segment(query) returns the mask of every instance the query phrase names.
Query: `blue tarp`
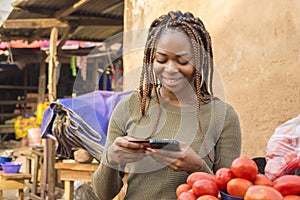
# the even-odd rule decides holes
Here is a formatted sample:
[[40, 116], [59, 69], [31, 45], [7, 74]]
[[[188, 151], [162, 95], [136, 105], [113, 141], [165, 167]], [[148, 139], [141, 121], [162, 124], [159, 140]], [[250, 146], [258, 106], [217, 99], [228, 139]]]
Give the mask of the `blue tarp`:
[[104, 145], [105, 145], [108, 125], [110, 117], [114, 108], [120, 100], [132, 93], [132, 91], [122, 92], [106, 91], [100, 90], [85, 94], [84, 94], [74, 98], [67, 98], [59, 99], [51, 104], [45, 111], [43, 117], [41, 128], [41, 133], [43, 138], [50, 137], [54, 137], [59, 142], [56, 150], [56, 154], [65, 157], [70, 157], [72, 153], [72, 148], [84, 148], [96, 159], [100, 160]]

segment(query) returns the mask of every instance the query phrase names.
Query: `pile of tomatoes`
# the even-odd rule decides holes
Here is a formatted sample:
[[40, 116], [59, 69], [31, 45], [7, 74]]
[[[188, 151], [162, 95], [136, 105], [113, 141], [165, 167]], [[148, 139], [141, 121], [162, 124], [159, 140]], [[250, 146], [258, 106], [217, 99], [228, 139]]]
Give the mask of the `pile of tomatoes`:
[[230, 168], [220, 168], [214, 175], [203, 172], [195, 172], [189, 175], [185, 183], [182, 184], [177, 187], [176, 194], [179, 200], [216, 200], [220, 199], [220, 195], [219, 191], [222, 191], [232, 196], [244, 198], [244, 200], [300, 200], [300, 176], [294, 175], [284, 175], [272, 181], [265, 174], [259, 174], [257, 164], [251, 159], [247, 157], [239, 157], [233, 161]]

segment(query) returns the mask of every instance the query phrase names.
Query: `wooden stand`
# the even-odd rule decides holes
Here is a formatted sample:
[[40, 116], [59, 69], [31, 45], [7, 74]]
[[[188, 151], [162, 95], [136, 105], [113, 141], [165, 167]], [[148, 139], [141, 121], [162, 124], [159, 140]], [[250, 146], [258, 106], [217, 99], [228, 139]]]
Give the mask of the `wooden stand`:
[[0, 174], [0, 200], [4, 199], [3, 198], [3, 190], [9, 190], [16, 189], [19, 191], [19, 195], [18, 199], [21, 200], [25, 199], [24, 198], [24, 194], [25, 182], [26, 179], [31, 179], [31, 174], [18, 173], [14, 174], [5, 174], [1, 169]]
[[5, 125], [0, 125], [0, 145], [2, 145], [4, 141], [9, 135], [10, 134], [14, 133], [15, 129], [14, 131], [14, 124], [3, 124]]
[[97, 163], [86, 164], [74, 163], [55, 163], [55, 168], [60, 171], [58, 171], [58, 178], [62, 181], [64, 181], [65, 199], [66, 200], [73, 200], [74, 196], [74, 181], [82, 181], [91, 182], [91, 179], [94, 172], [97, 168], [99, 164]]
[[31, 190], [29, 194], [27, 195], [31, 198], [29, 199], [41, 199], [38, 190], [39, 187], [40, 189], [40, 179], [39, 175], [43, 166], [43, 147], [39, 148], [35, 147], [30, 148], [32, 149], [27, 149], [20, 151], [18, 156], [22, 156], [22, 157], [26, 158], [26, 173], [28, 173], [32, 174], [32, 180], [30, 181], [29, 182]]

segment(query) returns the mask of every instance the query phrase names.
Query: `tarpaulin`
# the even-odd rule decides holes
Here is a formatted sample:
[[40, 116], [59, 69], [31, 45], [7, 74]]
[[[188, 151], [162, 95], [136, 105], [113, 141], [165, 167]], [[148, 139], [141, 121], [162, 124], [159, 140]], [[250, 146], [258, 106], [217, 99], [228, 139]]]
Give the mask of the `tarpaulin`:
[[56, 154], [63, 157], [70, 157], [72, 153], [72, 148], [84, 148], [95, 158], [100, 161], [102, 153], [105, 144], [109, 120], [113, 110], [119, 101], [133, 92], [131, 91], [124, 92], [106, 91], [100, 90], [85, 94], [84, 94], [74, 98], [63, 98], [51, 103], [44, 113], [41, 126], [41, 130], [42, 138], [50, 137], [54, 136], [58, 143], [56, 150]]

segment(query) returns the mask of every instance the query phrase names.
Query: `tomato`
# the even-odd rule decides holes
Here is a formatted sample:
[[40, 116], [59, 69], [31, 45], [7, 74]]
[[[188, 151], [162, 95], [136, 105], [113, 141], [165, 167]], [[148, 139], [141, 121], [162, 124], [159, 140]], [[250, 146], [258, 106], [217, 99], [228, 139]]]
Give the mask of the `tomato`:
[[248, 188], [252, 186], [253, 184], [252, 182], [246, 179], [240, 178], [232, 178], [227, 184], [227, 193], [230, 195], [238, 197], [244, 197], [245, 193], [247, 192]]
[[290, 195], [295, 195], [300, 194], [300, 176], [294, 175], [284, 175], [278, 178], [273, 181], [273, 187], [279, 191], [283, 196]]
[[198, 196], [197, 200], [218, 200], [218, 198], [214, 196], [210, 195], [203, 195], [199, 197]]
[[252, 181], [254, 185], [261, 185], [272, 186], [272, 182], [266, 175], [262, 174], [257, 174], [255, 179]]
[[296, 195], [287, 195], [283, 197], [283, 200], [300, 200], [300, 196]]
[[198, 197], [204, 195], [212, 195], [216, 197], [217, 197], [219, 192], [218, 189], [216, 182], [212, 180], [208, 179], [202, 179], [195, 181], [192, 187], [193, 193]]
[[242, 178], [251, 181], [255, 179], [258, 172], [258, 167], [256, 163], [251, 158], [245, 157], [238, 157], [233, 161], [231, 165], [231, 169], [236, 178]]
[[196, 200], [197, 197], [192, 193], [190, 192], [182, 192], [179, 196], [177, 200]]
[[185, 192], [191, 189], [192, 187], [186, 183], [182, 183], [184, 184], [179, 185], [176, 190], [176, 193], [177, 197], [183, 192]]
[[274, 188], [270, 186], [260, 185], [253, 185], [255, 186], [251, 186], [247, 191], [244, 197], [244, 200], [282, 200], [283, 198], [283, 197], [280, 192], [275, 189]]
[[219, 189], [219, 190], [226, 191], [227, 185], [227, 184], [231, 179], [235, 178], [231, 169], [223, 167], [223, 168], [218, 169], [215, 174], [215, 180], [217, 185]]
[[215, 180], [214, 175], [204, 172], [193, 172], [195, 173], [191, 173], [187, 178], [187, 183], [192, 186], [193, 185], [195, 181], [203, 179], [210, 179], [214, 181]]

